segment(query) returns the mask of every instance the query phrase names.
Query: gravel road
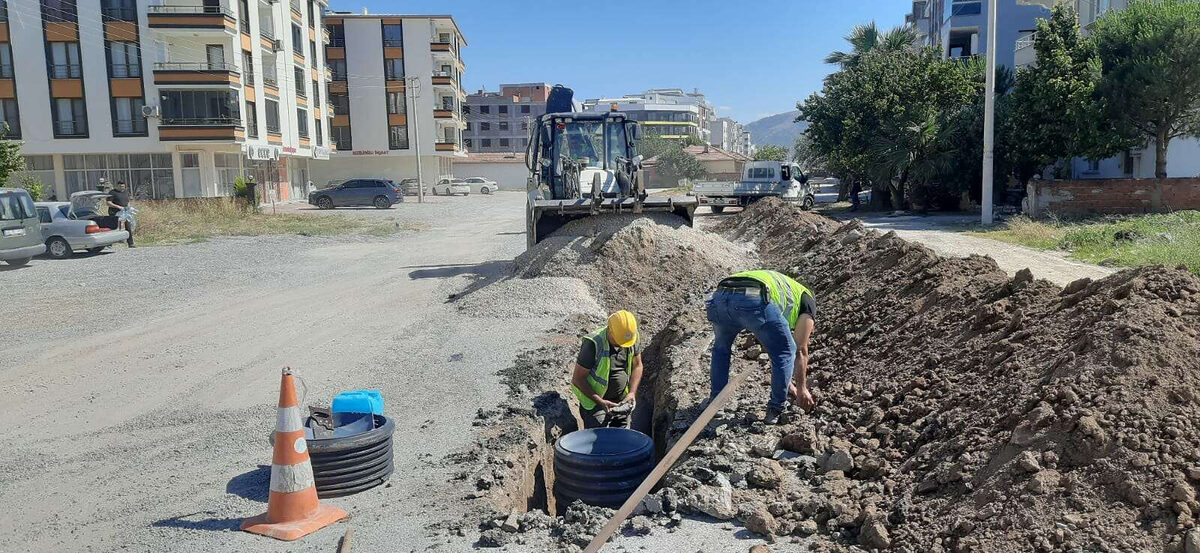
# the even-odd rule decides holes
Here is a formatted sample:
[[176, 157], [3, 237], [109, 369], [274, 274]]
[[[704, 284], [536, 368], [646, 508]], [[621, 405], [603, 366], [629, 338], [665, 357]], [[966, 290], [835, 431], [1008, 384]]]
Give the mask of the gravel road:
[[[288, 364], [303, 378], [303, 404], [326, 404], [340, 389], [382, 389], [388, 414], [396, 418], [395, 472], [387, 486], [327, 502], [348, 510], [356, 533], [353, 551], [465, 551], [474, 538], [447, 537], [426, 529], [430, 524], [460, 516], [469, 493], [443, 458], [471, 443], [475, 410], [499, 404], [505, 390], [494, 373], [512, 362], [518, 352], [534, 346], [563, 313], [552, 309], [520, 310], [509, 304], [468, 314], [447, 299], [509, 276], [512, 259], [525, 249], [522, 193], [502, 192], [496, 195], [430, 199], [422, 206], [411, 200], [390, 210], [348, 209], [320, 212], [303, 205], [279, 206], [279, 210], [325, 216], [359, 215], [419, 223], [424, 230], [385, 237], [302, 237], [223, 238], [193, 245], [128, 249], [58, 261], [38, 258], [23, 269], [0, 271], [9, 324], [0, 325], [0, 418], [0, 469], [0, 550], [27, 551], [335, 551], [344, 524], [289, 544], [237, 531], [242, 518], [264, 512], [280, 369]], [[681, 531], [642, 538], [621, 538], [612, 550], [676, 549], [741, 550], [758, 541], [712, 525], [689, 521]]]

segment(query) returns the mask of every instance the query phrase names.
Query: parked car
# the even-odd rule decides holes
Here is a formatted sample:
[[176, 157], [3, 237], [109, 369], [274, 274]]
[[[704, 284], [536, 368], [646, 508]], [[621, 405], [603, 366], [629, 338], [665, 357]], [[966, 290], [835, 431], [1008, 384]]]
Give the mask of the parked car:
[[489, 195], [499, 190], [499, 186], [495, 181], [481, 177], [471, 177], [464, 180], [470, 187], [472, 191], [478, 191], [483, 194]]
[[462, 179], [448, 178], [441, 178], [433, 187], [433, 195], [452, 195], [461, 194], [465, 196], [469, 195], [471, 191], [470, 185]]
[[400, 185], [388, 179], [362, 178], [348, 180], [336, 185], [310, 192], [308, 196], [308, 203], [316, 206], [321, 209], [330, 209], [335, 207], [358, 206], [373, 206], [380, 209], [386, 209], [395, 204], [403, 201]]
[[[85, 250], [92, 253], [97, 253], [114, 244], [129, 239], [128, 231], [119, 229], [107, 228], [98, 221], [88, 218], [86, 207], [77, 213], [72, 207], [78, 205], [67, 202], [38, 202], [34, 204], [38, 214], [41, 230], [40, 234], [45, 245], [47, 254], [53, 258], [60, 259], [71, 256], [76, 250]], [[89, 211], [94, 215], [94, 209]]]
[[31, 197], [26, 190], [0, 187], [0, 259], [13, 266], [19, 266], [28, 263], [32, 257], [44, 253], [46, 248], [41, 238], [37, 213]]
[[[417, 179], [413, 178], [407, 178], [400, 181], [400, 185], [403, 195], [412, 196], [418, 195]], [[423, 192], [427, 194], [429, 193], [429, 189], [428, 185], [422, 185]]]

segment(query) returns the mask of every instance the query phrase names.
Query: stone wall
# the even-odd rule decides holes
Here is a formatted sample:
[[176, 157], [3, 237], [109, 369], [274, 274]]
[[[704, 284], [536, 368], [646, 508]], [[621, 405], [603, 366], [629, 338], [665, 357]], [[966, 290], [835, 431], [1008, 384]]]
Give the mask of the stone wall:
[[1023, 202], [1022, 210], [1027, 215], [1034, 218], [1053, 216], [1069, 217], [1106, 214], [1130, 214], [1160, 212], [1200, 208], [1200, 178], [1169, 178], [1164, 180], [1150, 179], [1115, 179], [1032, 181], [1027, 185], [1027, 196]]

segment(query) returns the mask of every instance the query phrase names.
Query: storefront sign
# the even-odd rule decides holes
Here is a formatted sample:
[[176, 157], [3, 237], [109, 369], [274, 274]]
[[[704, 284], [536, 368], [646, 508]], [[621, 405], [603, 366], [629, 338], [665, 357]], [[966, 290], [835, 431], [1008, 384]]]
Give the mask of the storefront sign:
[[246, 157], [252, 160], [258, 161], [279, 160], [280, 149], [275, 146], [265, 146], [245, 145], [245, 153]]
[[282, 152], [286, 154], [295, 154], [298, 150], [294, 147], [286, 146], [282, 148]]
[[312, 149], [312, 155], [313, 159], [322, 160], [328, 160], [330, 157], [330, 149], [326, 147], [318, 146], [314, 146]]
[[387, 155], [391, 152], [388, 150], [354, 150], [351, 155], [358, 156], [380, 156]]

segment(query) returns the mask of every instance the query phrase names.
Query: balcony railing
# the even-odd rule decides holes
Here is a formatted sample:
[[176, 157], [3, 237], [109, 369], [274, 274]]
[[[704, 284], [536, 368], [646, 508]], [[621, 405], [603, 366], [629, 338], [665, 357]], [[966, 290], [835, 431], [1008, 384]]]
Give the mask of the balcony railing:
[[158, 6], [147, 6], [148, 13], [153, 14], [218, 14], [233, 17], [233, 13], [230, 9], [223, 6], [205, 6], [199, 5], [191, 6], [169, 5], [160, 5]]
[[105, 21], [119, 21], [136, 22], [137, 10], [133, 8], [119, 7], [106, 7], [102, 9], [102, 19]]
[[238, 71], [234, 64], [226, 62], [157, 62], [155, 65], [155, 71], [224, 71], [237, 73]]
[[277, 40], [273, 32], [273, 29], [266, 27], [259, 26], [260, 36], [264, 39], [271, 41]]
[[264, 75], [262, 79], [264, 86], [268, 86], [278, 88], [278, 84], [277, 77], [272, 75]]
[[243, 80], [246, 86], [251, 86], [255, 85], [256, 81], [256, 76], [254, 72], [246, 72], [242, 74]]
[[109, 68], [110, 74], [112, 78], [136, 78], [142, 76], [141, 65], [139, 64], [110, 64]]
[[55, 121], [53, 124], [55, 136], [83, 136], [87, 134], [86, 120]]
[[1032, 48], [1034, 45], [1036, 32], [1029, 35], [1021, 38], [1016, 41], [1015, 46], [1015, 50], [1022, 50], [1028, 48]]
[[82, 71], [80, 64], [52, 64], [50, 67], [50, 75], [52, 79], [74, 79], [81, 78]]
[[241, 126], [241, 117], [183, 117], [163, 116], [161, 125], [170, 126]]
[[302, 9], [301, 4], [299, 0], [290, 0], [290, 6], [292, 11], [298, 14], [302, 14]]
[[146, 118], [139, 117], [135, 119], [121, 120], [117, 120], [114, 133], [118, 135], [139, 135], [146, 134], [147, 130]]
[[403, 47], [403, 39], [383, 39], [383, 47]]
[[327, 45], [331, 47], [345, 48], [345, 37], [331, 37]]
[[0, 64], [0, 78], [4, 78], [9, 79], [14, 77], [13, 69], [13, 64]]

